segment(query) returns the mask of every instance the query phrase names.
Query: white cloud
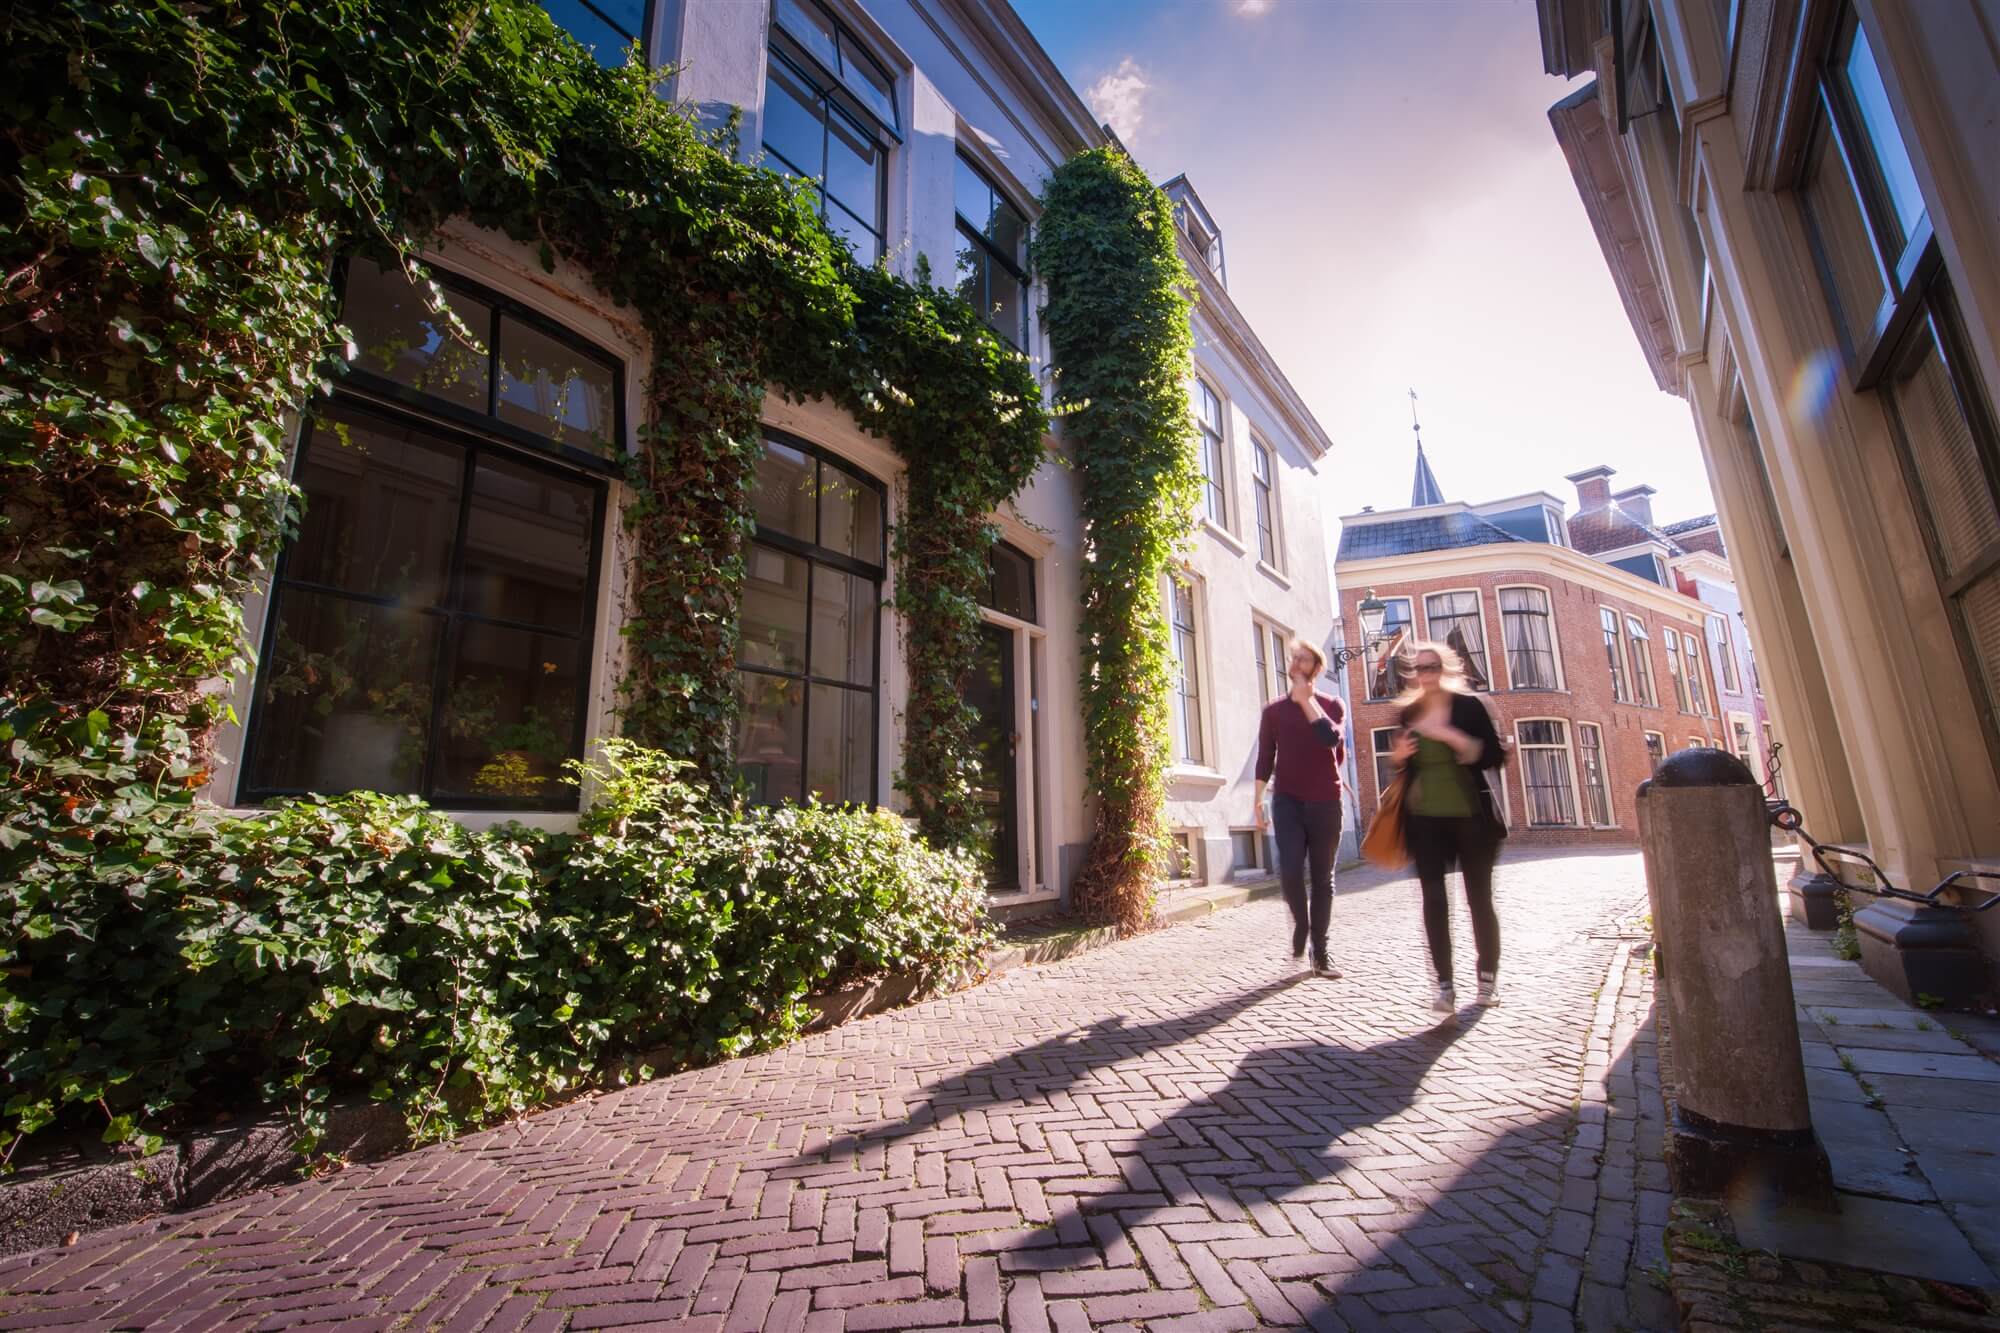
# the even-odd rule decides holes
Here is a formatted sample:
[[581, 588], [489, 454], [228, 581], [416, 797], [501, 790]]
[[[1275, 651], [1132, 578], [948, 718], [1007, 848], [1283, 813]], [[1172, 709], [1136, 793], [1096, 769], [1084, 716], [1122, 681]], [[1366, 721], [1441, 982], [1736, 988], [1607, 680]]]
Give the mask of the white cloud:
[[1274, 0], [1236, 0], [1234, 8], [1238, 14], [1251, 17], [1260, 16], [1270, 11]]
[[1144, 117], [1144, 100], [1152, 88], [1145, 72], [1128, 56], [1112, 71], [1099, 78], [1087, 91], [1086, 97], [1095, 114], [1112, 128], [1119, 138], [1129, 143], [1139, 130]]

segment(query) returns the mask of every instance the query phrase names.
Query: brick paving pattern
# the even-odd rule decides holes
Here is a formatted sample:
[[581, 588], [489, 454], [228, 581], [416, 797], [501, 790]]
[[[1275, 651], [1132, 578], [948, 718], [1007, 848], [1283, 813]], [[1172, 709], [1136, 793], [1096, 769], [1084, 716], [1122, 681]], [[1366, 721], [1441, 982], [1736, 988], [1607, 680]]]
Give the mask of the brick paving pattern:
[[1344, 980], [1303, 979], [1279, 958], [1285, 910], [1269, 900], [827, 1033], [779, 1051], [576, 1103], [446, 1145], [0, 1262], [0, 1327], [539, 1330], [653, 1326], [730, 1333], [972, 1327], [1076, 1333], [1087, 1330], [1602, 1327], [1595, 1312], [1658, 1240], [1633, 1055], [1643, 1050], [1644, 984], [1621, 926], [1644, 901], [1637, 855], [1518, 858], [1499, 874], [1506, 1003], [1439, 1024], [1431, 1013], [1414, 884], [1399, 878], [1339, 899], [1334, 940]]

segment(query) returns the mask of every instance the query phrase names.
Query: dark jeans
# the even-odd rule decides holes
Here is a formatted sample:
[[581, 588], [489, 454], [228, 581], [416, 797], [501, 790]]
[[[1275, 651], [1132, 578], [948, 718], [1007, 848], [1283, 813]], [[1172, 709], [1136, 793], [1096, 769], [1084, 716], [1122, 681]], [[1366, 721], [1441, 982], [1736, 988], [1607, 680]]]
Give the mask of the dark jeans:
[[[1328, 934], [1332, 907], [1334, 865], [1342, 823], [1342, 807], [1339, 801], [1307, 801], [1275, 792], [1271, 801], [1272, 822], [1277, 844], [1280, 879], [1294, 924], [1293, 951], [1299, 954], [1310, 941], [1315, 966], [1328, 961]], [[1309, 898], [1305, 872], [1310, 859], [1311, 889]]]
[[1455, 862], [1463, 877], [1474, 933], [1479, 973], [1496, 973], [1500, 952], [1499, 926], [1492, 899], [1492, 874], [1498, 847], [1483, 821], [1476, 817], [1435, 817], [1406, 814], [1406, 840], [1422, 887], [1424, 922], [1431, 957], [1440, 985], [1453, 983], [1453, 949], [1445, 878]]

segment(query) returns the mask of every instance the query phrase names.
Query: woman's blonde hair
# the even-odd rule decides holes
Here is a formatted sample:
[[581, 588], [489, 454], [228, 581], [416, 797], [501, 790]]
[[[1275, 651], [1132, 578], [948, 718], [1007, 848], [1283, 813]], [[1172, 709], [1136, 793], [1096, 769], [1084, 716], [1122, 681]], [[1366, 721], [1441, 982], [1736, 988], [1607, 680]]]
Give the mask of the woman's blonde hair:
[[[1464, 661], [1458, 652], [1442, 642], [1424, 640], [1411, 642], [1398, 654], [1409, 662], [1413, 676], [1415, 659], [1422, 653], [1431, 652], [1437, 656], [1443, 668], [1440, 684], [1443, 689], [1457, 693], [1471, 693], [1465, 674]], [[1398, 696], [1395, 702], [1399, 708], [1406, 708], [1415, 703], [1422, 695], [1422, 685], [1413, 683]]]
[[1310, 654], [1314, 661], [1314, 677], [1315, 683], [1326, 674], [1328, 662], [1327, 654], [1314, 643], [1295, 636], [1290, 639], [1286, 646], [1286, 670], [1289, 675], [1289, 664], [1292, 657], [1302, 650]]

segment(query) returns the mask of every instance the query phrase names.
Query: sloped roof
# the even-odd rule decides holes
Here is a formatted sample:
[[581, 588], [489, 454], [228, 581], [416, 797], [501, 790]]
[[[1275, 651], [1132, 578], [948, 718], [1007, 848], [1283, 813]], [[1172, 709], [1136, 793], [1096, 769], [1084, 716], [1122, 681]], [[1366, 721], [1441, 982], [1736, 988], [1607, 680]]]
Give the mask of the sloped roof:
[[1717, 515], [1709, 514], [1661, 525], [1660, 531], [1670, 537], [1717, 524]]
[[1417, 507], [1444, 504], [1445, 498], [1424, 453], [1420, 440], [1418, 445], [1411, 503], [1412, 507]]
[[1337, 560], [1378, 558], [1484, 545], [1520, 542], [1524, 541], [1476, 515], [1462, 511], [1375, 523], [1344, 523]]
[[1660, 529], [1644, 523], [1613, 505], [1578, 513], [1568, 519], [1568, 530], [1572, 547], [1581, 553], [1593, 555], [1647, 542], [1655, 542], [1665, 547], [1669, 554], [1680, 554], [1683, 550], [1674, 539]]

